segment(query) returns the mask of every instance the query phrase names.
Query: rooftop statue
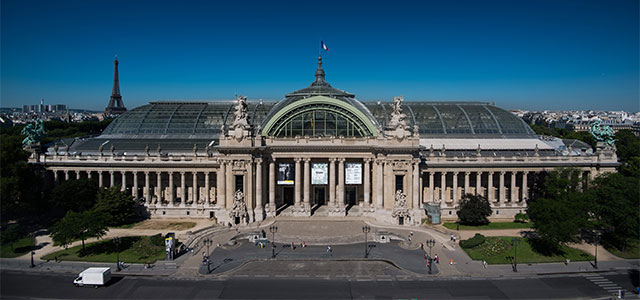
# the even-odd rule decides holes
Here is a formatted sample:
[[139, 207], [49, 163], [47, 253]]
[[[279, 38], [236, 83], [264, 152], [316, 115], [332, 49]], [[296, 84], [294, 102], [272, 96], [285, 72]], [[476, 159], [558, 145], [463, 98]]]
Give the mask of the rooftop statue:
[[26, 135], [22, 142], [23, 146], [27, 146], [32, 145], [39, 143], [42, 138], [45, 134], [44, 124], [42, 120], [38, 119], [33, 123], [29, 124], [22, 129], [21, 134]]
[[235, 128], [248, 129], [249, 127], [249, 118], [247, 112], [247, 96], [237, 96], [236, 98], [235, 115], [235, 119], [232, 124], [232, 128], [235, 129]]
[[605, 146], [614, 147], [615, 140], [614, 137], [614, 133], [610, 126], [602, 125], [600, 120], [597, 119], [591, 123], [589, 131], [599, 144], [604, 142]]
[[397, 128], [406, 129], [407, 127], [405, 120], [406, 116], [403, 112], [401, 106], [403, 101], [403, 97], [394, 97], [393, 110], [391, 113], [391, 119], [389, 122], [387, 127], [392, 130]]

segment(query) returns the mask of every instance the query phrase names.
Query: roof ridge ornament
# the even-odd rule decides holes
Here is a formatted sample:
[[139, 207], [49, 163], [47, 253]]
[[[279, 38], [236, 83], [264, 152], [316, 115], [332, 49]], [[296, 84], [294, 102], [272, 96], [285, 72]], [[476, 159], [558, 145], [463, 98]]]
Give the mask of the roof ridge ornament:
[[235, 118], [231, 126], [229, 131], [229, 135], [234, 137], [236, 140], [240, 141], [246, 137], [249, 137], [251, 134], [250, 130], [251, 126], [249, 122], [249, 116], [247, 112], [247, 96], [236, 96], [235, 113], [234, 111]]
[[315, 76], [315, 81], [311, 84], [314, 85], [322, 85], [331, 86], [326, 82], [325, 77], [325, 73], [322, 66], [322, 57], [320, 56], [318, 56], [318, 68], [316, 69]]
[[399, 140], [401, 140], [412, 135], [408, 125], [406, 123], [406, 114], [403, 113], [402, 104], [404, 98], [401, 96], [396, 96], [393, 100], [393, 110], [391, 113], [391, 118], [389, 122], [385, 128], [385, 134], [387, 137], [396, 138]]

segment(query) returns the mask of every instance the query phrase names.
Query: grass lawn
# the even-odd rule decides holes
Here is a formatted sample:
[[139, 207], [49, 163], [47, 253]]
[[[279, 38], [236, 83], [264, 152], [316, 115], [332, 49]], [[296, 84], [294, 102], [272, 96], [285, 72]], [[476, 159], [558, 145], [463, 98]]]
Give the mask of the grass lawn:
[[0, 257], [5, 258], [12, 258], [21, 256], [27, 253], [33, 249], [35, 245], [34, 244], [34, 239], [28, 236], [20, 239], [13, 243], [13, 251], [10, 244], [5, 244], [0, 247]]
[[[154, 262], [165, 257], [165, 253], [164, 238], [153, 238], [150, 236], [135, 236], [131, 237], [122, 237], [121, 242], [119, 247], [121, 250], [119, 257], [121, 261], [129, 263], [146, 263], [147, 261]], [[75, 261], [112, 262], [116, 262], [116, 249], [119, 249], [111, 239], [87, 244], [86, 244], [84, 253], [82, 253], [82, 245], [73, 247], [46, 255], [41, 259], [49, 260], [53, 260], [56, 256], [58, 260]]]
[[[506, 229], [526, 229], [532, 227], [532, 223], [528, 222], [529, 223], [507, 222], [491, 222], [490, 224], [478, 226], [460, 225], [460, 230], [485, 230]], [[450, 222], [444, 222], [443, 226], [451, 230], [456, 230], [457, 228], [456, 223]]]
[[[514, 256], [514, 249], [512, 246], [512, 237], [486, 237], [486, 241], [482, 244], [473, 248], [463, 249], [473, 260], [480, 260], [485, 259], [490, 264], [511, 264], [510, 256]], [[579, 250], [565, 246], [560, 249], [562, 253], [546, 256], [533, 250], [528, 238], [522, 238], [517, 248], [518, 253], [517, 257], [518, 263], [532, 263], [555, 262], [565, 262], [568, 257], [572, 261], [584, 261], [593, 260], [593, 256]]]
[[604, 245], [606, 249], [607, 250], [614, 255], [622, 258], [629, 259], [636, 259], [640, 258], [640, 240], [633, 240], [629, 242], [628, 242], [625, 248], [624, 254], [620, 249], [610, 245]]

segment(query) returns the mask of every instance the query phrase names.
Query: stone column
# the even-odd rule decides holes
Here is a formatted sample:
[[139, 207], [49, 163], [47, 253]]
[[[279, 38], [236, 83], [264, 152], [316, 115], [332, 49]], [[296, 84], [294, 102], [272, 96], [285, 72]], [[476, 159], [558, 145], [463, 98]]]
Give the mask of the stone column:
[[233, 208], [235, 192], [236, 192], [235, 187], [234, 177], [233, 170], [233, 162], [229, 160], [230, 161], [226, 161], [226, 181], [225, 179], [226, 187], [226, 202], [225, 206], [229, 211]]
[[216, 173], [216, 187], [217, 197], [216, 206], [225, 207], [226, 203], [225, 198], [226, 200], [226, 185], [225, 181], [226, 175], [225, 169], [225, 164], [223, 160], [218, 160], [219, 166], [219, 167]]
[[261, 221], [264, 219], [263, 214], [263, 208], [262, 197], [263, 193], [262, 186], [263, 179], [262, 178], [262, 158], [255, 158], [256, 166], [256, 172], [255, 179], [256, 177], [255, 185], [256, 195], [255, 193], [256, 206], [254, 212], [256, 221]]
[[80, 171], [78, 170], [75, 171], [76, 175], [76, 178], [74, 179], [78, 180], [81, 179], [80, 175]]
[[162, 172], [158, 171], [159, 172], [156, 172], [157, 177], [156, 196], [156, 203], [161, 204], [162, 204], [162, 198], [163, 200], [162, 193], [163, 195], [162, 180]]
[[505, 171], [501, 171], [500, 173], [499, 182], [499, 201], [501, 204], [505, 202], [505, 188], [504, 190], [505, 185], [504, 176], [506, 172]]
[[276, 161], [272, 160], [269, 163], [269, 216], [273, 217], [274, 216], [276, 215], [276, 211], [277, 207], [276, 206], [275, 195], [276, 181], [275, 166], [275, 162]]
[[338, 180], [338, 195], [337, 199], [338, 203], [341, 207], [345, 206], [344, 199], [344, 184], [345, 176], [344, 163], [345, 159], [344, 158], [340, 158], [338, 168], [339, 168], [338, 173], [339, 173]]
[[446, 196], [445, 198], [446, 192], [446, 172], [442, 171], [441, 172], [441, 189], [440, 194], [441, 202], [445, 202], [446, 200]]
[[68, 170], [64, 170], [65, 181], [68, 181], [70, 177], [69, 175], [69, 171]]
[[419, 170], [420, 159], [415, 159], [413, 162], [412, 190], [413, 204], [413, 209], [417, 210], [421, 208], [420, 206], [419, 195], [421, 191], [419, 184], [420, 181]]
[[527, 184], [528, 176], [529, 171], [525, 171], [523, 172], [522, 183], [522, 199], [520, 200], [524, 201], [528, 200], [528, 182]]
[[365, 206], [369, 206], [371, 205], [370, 196], [370, 174], [371, 176], [370, 163], [371, 159], [367, 158], [366, 157], [363, 161], [364, 165], [364, 183], [363, 187], [364, 191], [364, 204]]
[[458, 185], [458, 176], [459, 172], [453, 172], [453, 178], [452, 197], [452, 202], [454, 203], [458, 203], [458, 193], [457, 189]]
[[121, 191], [125, 191], [126, 189], [126, 171], [121, 171], [122, 180]]
[[110, 172], [109, 170], [110, 178], [109, 187], [113, 187], [114, 185], [115, 178], [114, 173], [115, 172], [111, 170]]
[[475, 194], [479, 196], [479, 195], [483, 194], [481, 192], [482, 183], [482, 172], [476, 172], [476, 192]]
[[145, 177], [145, 184], [143, 193], [145, 198], [145, 203], [150, 204], [152, 203], [151, 198], [152, 200], [152, 196], [150, 193], [150, 180], [149, 171], [144, 171]]
[[331, 206], [336, 206], [336, 190], [335, 169], [335, 158], [331, 158], [330, 160], [329, 158], [329, 202]]
[[377, 197], [376, 202], [376, 208], [381, 209], [383, 206], [383, 198], [384, 200], [383, 193], [383, 164], [384, 162], [380, 159], [376, 159], [376, 196]]
[[516, 182], [516, 180], [517, 172], [511, 172], [511, 181], [510, 202], [513, 203], [517, 202]]
[[[58, 173], [57, 175], [58, 171], [56, 170], [52, 170], [54, 179], [54, 185], [57, 185], [58, 183]], [[102, 174], [100, 173], [102, 172], [98, 171], [99, 174]]]
[[305, 157], [304, 162], [304, 178], [303, 183], [304, 181], [303, 192], [303, 199], [304, 203], [303, 203], [305, 208], [310, 209], [310, 179], [311, 181], [310, 172], [310, 159]]
[[136, 199], [138, 198], [138, 173], [137, 171], [133, 171], [133, 181], [132, 194], [135, 200]]
[[469, 171], [465, 171], [464, 184], [464, 194], [466, 194], [470, 193], [469, 189], [470, 183], [470, 173]]
[[174, 187], [173, 176], [173, 172], [168, 172], [169, 178], [169, 185], [168, 187], [169, 191], [168, 200], [172, 206], [175, 205], [174, 198]]
[[294, 196], [295, 206], [297, 207], [301, 205], [301, 183], [302, 185], [301, 178], [301, 163], [300, 165], [301, 160], [300, 158], [296, 158], [294, 159], [295, 163], [295, 171]]
[[434, 186], [434, 178], [435, 172], [431, 171], [429, 173], [429, 202], [433, 203], [435, 199], [434, 194], [435, 191]]
[[494, 202], [495, 200], [495, 196], [494, 192], [495, 192], [493, 185], [493, 181], [494, 173], [495, 172], [491, 171], [488, 174], [487, 193], [488, 201], [490, 202]]
[[185, 172], [180, 172], [181, 176], [181, 195], [180, 206], [184, 206], [186, 203], [186, 195], [187, 195], [186, 191], [186, 187]]
[[88, 170], [86, 171], [87, 175], [87, 178], [90, 179], [92, 178], [92, 171]]
[[204, 172], [205, 176], [205, 205], [209, 206], [210, 202], [211, 202], [210, 191], [211, 187], [210, 186], [210, 174], [209, 170]]
[[192, 172], [193, 181], [192, 192], [192, 205], [197, 205], [198, 203], [199, 198], [197, 178], [197, 172]]
[[[101, 171], [97, 171], [98, 173], [98, 184], [101, 189], [103, 186], [103, 172]], [[57, 181], [57, 171], [54, 171], [54, 180]]]

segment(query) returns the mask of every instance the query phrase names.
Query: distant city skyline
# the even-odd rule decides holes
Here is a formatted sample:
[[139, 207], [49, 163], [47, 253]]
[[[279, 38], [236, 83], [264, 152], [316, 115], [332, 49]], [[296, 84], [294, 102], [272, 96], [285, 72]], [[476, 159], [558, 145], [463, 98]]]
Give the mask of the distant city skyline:
[[402, 94], [406, 100], [463, 101], [487, 101], [508, 109], [547, 110], [622, 110], [633, 112], [640, 111], [638, 1], [471, 1], [410, 3], [366, 2], [359, 4], [331, 1], [300, 3], [190, 1], [182, 6], [170, 1], [55, 1], [1, 1], [1, 107], [15, 107], [39, 103], [42, 97], [49, 104], [65, 104], [72, 109], [103, 110], [109, 101], [113, 77], [113, 59], [118, 54], [121, 95], [129, 110], [153, 100], [196, 100], [233, 99], [235, 94], [248, 96], [250, 100], [280, 100], [287, 93], [312, 83], [321, 39], [331, 50], [322, 52], [327, 81], [335, 87], [353, 93], [361, 101], [386, 100]]

